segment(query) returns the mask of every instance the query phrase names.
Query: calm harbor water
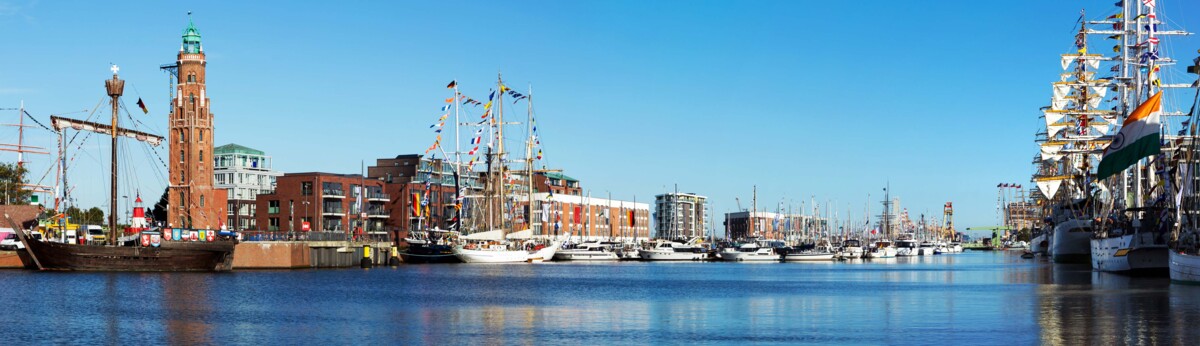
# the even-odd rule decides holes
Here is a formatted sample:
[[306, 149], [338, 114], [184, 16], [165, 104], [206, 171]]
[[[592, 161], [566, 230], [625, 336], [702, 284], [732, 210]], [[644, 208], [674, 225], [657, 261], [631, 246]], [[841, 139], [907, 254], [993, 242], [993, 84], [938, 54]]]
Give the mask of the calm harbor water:
[[1003, 252], [970, 252], [956, 255], [829, 263], [560, 263], [501, 265], [408, 265], [394, 268], [233, 272], [218, 274], [46, 273], [0, 270], [0, 292], [4, 292], [5, 309], [0, 314], [0, 344], [38, 343], [133, 344], [495, 344], [499, 345], [628, 344], [963, 344], [1196, 344], [1200, 337], [1200, 287], [1172, 284], [1166, 279], [1132, 278], [1093, 272], [1086, 266], [1055, 265]]

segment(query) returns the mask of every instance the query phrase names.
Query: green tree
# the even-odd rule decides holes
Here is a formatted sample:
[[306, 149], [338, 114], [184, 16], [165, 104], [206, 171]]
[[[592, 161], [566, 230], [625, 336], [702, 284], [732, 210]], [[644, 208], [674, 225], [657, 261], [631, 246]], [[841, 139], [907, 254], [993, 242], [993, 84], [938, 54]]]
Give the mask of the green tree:
[[104, 217], [104, 212], [100, 208], [96, 207], [92, 207], [86, 211], [86, 218], [88, 224], [106, 224]]
[[3, 204], [27, 204], [32, 192], [29, 190], [22, 187], [26, 182], [25, 178], [27, 171], [25, 168], [14, 163], [0, 163], [0, 194], [2, 194]]

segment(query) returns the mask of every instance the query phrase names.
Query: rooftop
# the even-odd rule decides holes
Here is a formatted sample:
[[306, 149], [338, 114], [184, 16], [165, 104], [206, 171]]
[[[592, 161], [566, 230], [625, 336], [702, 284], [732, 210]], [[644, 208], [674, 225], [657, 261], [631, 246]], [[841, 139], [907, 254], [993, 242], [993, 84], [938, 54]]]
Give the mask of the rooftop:
[[543, 172], [542, 175], [548, 178], [553, 179], [558, 179], [566, 181], [575, 182], [579, 182], [579, 180], [572, 178], [561, 173], [553, 172]]
[[214, 155], [231, 154], [243, 154], [265, 156], [265, 154], [263, 151], [247, 147], [233, 143], [214, 148]]

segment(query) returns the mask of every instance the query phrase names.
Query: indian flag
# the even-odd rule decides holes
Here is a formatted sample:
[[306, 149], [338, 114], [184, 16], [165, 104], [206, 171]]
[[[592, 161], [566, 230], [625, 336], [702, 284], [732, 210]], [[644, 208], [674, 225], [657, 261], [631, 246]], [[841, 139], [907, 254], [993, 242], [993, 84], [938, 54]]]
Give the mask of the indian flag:
[[1160, 135], [1161, 121], [1161, 100], [1162, 92], [1160, 91], [1151, 97], [1135, 109], [1124, 122], [1122, 127], [1105, 151], [1098, 167], [1097, 179], [1104, 179], [1117, 173], [1134, 164], [1140, 159], [1161, 153]]

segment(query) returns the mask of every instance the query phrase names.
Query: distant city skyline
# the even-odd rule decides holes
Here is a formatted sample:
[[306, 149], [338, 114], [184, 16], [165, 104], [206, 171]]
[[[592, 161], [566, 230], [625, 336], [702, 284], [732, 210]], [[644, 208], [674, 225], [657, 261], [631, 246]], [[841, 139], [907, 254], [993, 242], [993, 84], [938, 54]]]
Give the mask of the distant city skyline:
[[[6, 54], [0, 54], [0, 108], [24, 106], [41, 122], [53, 114], [85, 119], [104, 97], [103, 79], [110, 78], [109, 63], [118, 65], [127, 85], [123, 101], [143, 130], [164, 135], [169, 108], [167, 75], [157, 66], [174, 62], [189, 10], [204, 42], [217, 146], [233, 143], [265, 151], [281, 172], [360, 173], [361, 163], [403, 154], [422, 153], [434, 142], [433, 124], [450, 94], [445, 85], [455, 79], [465, 95], [484, 100], [500, 72], [508, 85], [525, 93], [531, 86], [546, 165], [576, 178], [595, 196], [652, 203], [655, 195], [675, 190], [708, 196], [718, 234], [725, 213], [749, 207], [752, 187], [758, 185], [758, 210], [834, 204], [840, 217], [879, 214], [885, 184], [913, 216], [940, 217], [944, 202], [954, 202], [957, 228], [997, 225], [997, 183], [1016, 183], [1030, 189], [1035, 134], [1044, 123], [1038, 117], [1060, 72], [1059, 54], [1073, 52], [1074, 27], [1081, 8], [1094, 20], [1117, 12], [1111, 1], [1053, 2], [1038, 1], [908, 3], [678, 1], [321, 3], [223, 2], [197, 4], [0, 1], [0, 32], [5, 32]], [[72, 159], [71, 179], [79, 207], [106, 206], [108, 186], [98, 176], [106, 173], [107, 145], [92, 139]], [[149, 206], [166, 187], [166, 168], [131, 142], [122, 148], [138, 169], [121, 183], [138, 188]], [[1200, 31], [1199, 2], [1159, 0], [1159, 19], [1178, 29]], [[1200, 38], [1164, 37], [1165, 54], [1185, 63], [1196, 57]], [[31, 183], [54, 184], [53, 157], [28, 155]], [[54, 135], [35, 126], [26, 135], [27, 145], [55, 148]], [[16, 143], [16, 130], [0, 128], [0, 143]], [[17, 111], [0, 110], [0, 123], [17, 122]], [[102, 103], [91, 119], [107, 123], [107, 108]], [[453, 132], [442, 135], [445, 148], [452, 148]], [[1092, 50], [1106, 53], [1109, 42], [1097, 42]], [[142, 114], [135, 102], [143, 99], [151, 113]], [[16, 162], [16, 153], [3, 153], [0, 160]], [[470, 133], [465, 128], [461, 141], [466, 151]], [[1178, 70], [1174, 79], [1195, 80]], [[477, 118], [482, 107], [467, 107]], [[167, 159], [165, 144], [157, 156]]]

